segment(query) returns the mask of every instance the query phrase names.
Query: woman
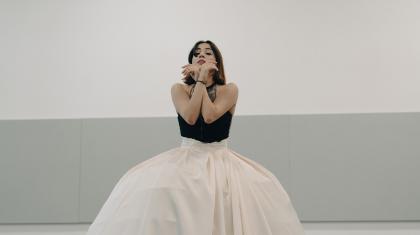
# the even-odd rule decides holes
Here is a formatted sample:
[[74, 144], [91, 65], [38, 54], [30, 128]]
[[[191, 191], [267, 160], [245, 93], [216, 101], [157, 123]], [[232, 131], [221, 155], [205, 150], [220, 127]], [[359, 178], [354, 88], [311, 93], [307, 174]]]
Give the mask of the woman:
[[222, 57], [217, 47], [210, 41], [198, 41], [191, 50], [188, 58], [189, 64], [183, 66], [184, 84], [176, 83], [171, 88], [172, 99], [178, 115], [181, 137], [181, 146], [170, 149], [136, 165], [127, 172], [118, 182], [88, 230], [88, 235], [231, 235], [302, 235], [304, 231], [287, 193], [274, 175], [260, 164], [233, 151], [227, 145], [230, 126], [238, 96], [238, 87], [233, 83], [226, 84]]

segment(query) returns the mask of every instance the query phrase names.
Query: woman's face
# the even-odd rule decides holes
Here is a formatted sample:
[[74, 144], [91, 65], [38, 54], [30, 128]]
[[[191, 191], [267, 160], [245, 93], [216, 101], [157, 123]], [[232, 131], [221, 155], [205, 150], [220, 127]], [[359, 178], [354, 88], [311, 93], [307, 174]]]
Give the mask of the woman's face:
[[217, 61], [216, 60], [215, 56], [210, 46], [208, 43], [200, 43], [193, 53], [192, 64], [193, 64], [197, 63], [201, 65], [205, 62], [211, 60]]

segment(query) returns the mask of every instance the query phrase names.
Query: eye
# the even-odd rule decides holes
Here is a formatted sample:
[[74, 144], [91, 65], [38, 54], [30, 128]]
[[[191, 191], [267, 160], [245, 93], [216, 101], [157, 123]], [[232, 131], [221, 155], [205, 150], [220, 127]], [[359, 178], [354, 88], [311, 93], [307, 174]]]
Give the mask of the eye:
[[[194, 52], [193, 55], [195, 57], [196, 57], [201, 53], [197, 52]], [[211, 52], [207, 52], [206, 55], [212, 55], [212, 53]]]

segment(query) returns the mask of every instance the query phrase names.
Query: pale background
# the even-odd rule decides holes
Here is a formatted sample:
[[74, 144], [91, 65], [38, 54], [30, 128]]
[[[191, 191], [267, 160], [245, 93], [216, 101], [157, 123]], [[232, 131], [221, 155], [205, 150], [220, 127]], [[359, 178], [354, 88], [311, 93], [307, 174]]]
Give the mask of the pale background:
[[370, 0], [274, 1], [220, 1], [166, 0], [152, 1], [114, 0], [66, 1], [47, 0], [29, 1], [1, 0], [0, 8], [0, 119], [39, 119], [109, 117], [139, 117], [176, 116], [170, 96], [170, 86], [175, 82], [181, 82], [181, 66], [187, 63], [188, 52], [197, 40], [208, 39], [216, 43], [224, 56], [226, 73], [228, 82], [234, 82], [239, 86], [240, 92], [236, 115], [398, 112], [415, 112], [420, 110], [420, 19], [420, 0]]
[[[236, 82], [240, 91], [232, 133], [239, 152], [262, 163], [275, 173], [290, 194], [309, 235], [359, 235], [363, 234], [414, 235], [420, 232], [419, 213], [418, 167], [420, 152], [417, 142], [420, 137], [419, 115], [420, 107], [420, 0], [336, 0], [204, 1], [182, 0], [173, 1], [95, 0], [0, 0], [0, 234], [83, 234], [116, 181], [130, 166], [176, 144], [178, 136], [174, 110], [170, 96], [170, 86], [181, 79], [181, 66], [187, 63], [188, 52], [196, 41], [210, 39], [218, 45], [223, 55], [228, 82]], [[169, 117], [160, 119], [148, 117]]]

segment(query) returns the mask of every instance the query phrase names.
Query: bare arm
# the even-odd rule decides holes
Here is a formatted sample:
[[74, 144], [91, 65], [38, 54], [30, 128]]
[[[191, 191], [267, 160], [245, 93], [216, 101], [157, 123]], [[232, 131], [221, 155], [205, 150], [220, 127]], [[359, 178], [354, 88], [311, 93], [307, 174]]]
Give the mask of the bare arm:
[[194, 91], [190, 99], [188, 95], [182, 86], [182, 84], [176, 83], [171, 87], [171, 92], [172, 100], [174, 104], [176, 110], [189, 125], [194, 125], [200, 113], [203, 95], [206, 91], [205, 85], [198, 81], [195, 86]]
[[218, 94], [213, 104], [210, 99], [208, 95], [207, 91], [204, 92], [202, 100], [202, 114], [205, 122], [209, 124], [215, 121], [225, 113], [231, 109], [236, 103], [238, 98], [238, 88], [235, 83], [228, 83], [226, 87], [225, 91]]

